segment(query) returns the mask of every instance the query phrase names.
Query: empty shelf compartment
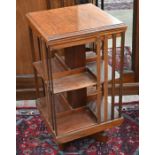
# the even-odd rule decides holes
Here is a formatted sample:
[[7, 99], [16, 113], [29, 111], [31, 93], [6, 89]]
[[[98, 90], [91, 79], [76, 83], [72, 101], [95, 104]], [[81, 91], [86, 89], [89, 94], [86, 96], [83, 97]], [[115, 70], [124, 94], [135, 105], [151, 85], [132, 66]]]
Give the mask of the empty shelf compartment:
[[62, 113], [59, 115], [57, 115], [57, 122], [58, 132], [58, 136], [61, 136], [67, 133], [77, 131], [81, 129], [89, 127], [94, 125], [98, 123], [97, 122], [95, 115], [88, 109], [90, 108], [84, 107], [80, 108], [79, 108], [69, 111], [71, 112], [66, 112]]
[[[91, 62], [87, 64], [87, 66], [92, 73], [97, 76], [96, 66], [96, 62], [94, 61], [95, 62]], [[101, 81], [103, 84], [104, 80], [104, 61], [101, 61]], [[112, 68], [109, 64], [108, 66], [108, 81], [111, 81], [112, 79]], [[115, 72], [115, 79], [119, 79], [120, 78], [120, 74], [116, 71]]]
[[[53, 82], [54, 86], [54, 94], [68, 91], [75, 90], [88, 87], [91, 86], [96, 85], [96, 78], [90, 73], [85, 69], [75, 69], [73, 70], [67, 71], [60, 73], [61, 76], [58, 75], [59, 73], [56, 75], [56, 73], [54, 74], [54, 78]], [[56, 77], [58, 78], [55, 78]]]
[[[92, 101], [94, 100], [90, 101], [87, 105], [87, 107], [89, 107], [96, 117], [97, 115], [97, 109], [96, 100]], [[107, 107], [107, 118], [109, 122], [111, 119], [111, 110], [112, 106], [111, 101], [108, 100]], [[101, 109], [101, 122], [104, 122], [104, 97], [102, 97], [101, 102], [100, 111]], [[119, 117], [119, 113], [116, 107], [114, 107], [114, 119], [117, 119]]]

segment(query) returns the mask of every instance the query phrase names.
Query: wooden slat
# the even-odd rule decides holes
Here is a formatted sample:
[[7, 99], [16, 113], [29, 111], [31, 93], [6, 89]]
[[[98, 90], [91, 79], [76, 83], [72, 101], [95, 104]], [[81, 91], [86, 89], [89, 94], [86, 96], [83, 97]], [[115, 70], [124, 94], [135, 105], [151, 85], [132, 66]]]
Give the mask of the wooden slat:
[[47, 66], [48, 68], [47, 59], [46, 50], [46, 46], [43, 40], [44, 39], [40, 39], [40, 43], [41, 53], [41, 59], [44, 73], [44, 77], [46, 80], [50, 80], [48, 78], [48, 70]]
[[106, 35], [104, 38], [104, 73], [105, 71], [104, 78], [104, 120], [106, 123], [107, 119], [107, 114], [108, 108], [107, 110], [108, 107], [107, 106], [108, 102], [107, 104], [108, 96], [108, 39]]
[[53, 70], [51, 57], [52, 57], [51, 55], [52, 51], [51, 53], [50, 48], [46, 48], [46, 52], [45, 50], [46, 54], [47, 68], [48, 69], [47, 72], [48, 72], [49, 86], [47, 82], [48, 89], [48, 91], [51, 107], [50, 107], [51, 109], [50, 110], [52, 114], [53, 121], [53, 125], [56, 136], [57, 134], [57, 127], [56, 112], [55, 101], [54, 97], [54, 93], [53, 78]]
[[115, 95], [115, 72], [116, 58], [116, 35], [114, 34], [112, 39], [113, 43], [112, 58], [112, 100], [111, 115], [111, 119], [114, 119], [114, 109]]
[[46, 104], [47, 112], [46, 110], [47, 114], [46, 113], [47, 117], [46, 120], [47, 118], [50, 123], [51, 121], [51, 126], [54, 132], [55, 128], [54, 130], [54, 120], [52, 110], [53, 112], [53, 104], [51, 104], [51, 100], [50, 95], [48, 91], [49, 87], [48, 89], [47, 85], [45, 85], [45, 95], [46, 93], [45, 100], [45, 106]]
[[101, 74], [100, 69], [101, 71], [100, 66], [100, 58], [101, 58], [100, 54], [101, 44], [101, 40], [98, 38], [96, 43], [97, 49], [96, 53], [97, 51], [97, 62], [95, 63], [97, 63], [96, 67], [97, 73], [97, 119], [99, 124], [101, 121], [101, 100], [100, 85], [101, 81], [100, 76]]
[[125, 32], [122, 32], [121, 35], [121, 52], [120, 67], [120, 87], [119, 102], [119, 117], [121, 117], [122, 107], [122, 101], [123, 87], [123, 71], [124, 67], [123, 69], [124, 63], [124, 50], [125, 36]]
[[[38, 53], [39, 60], [41, 61], [42, 60], [41, 55], [42, 57], [41, 50], [41, 44], [40, 37], [39, 39], [36, 35], [37, 39], [36, 46], [37, 46], [36, 53]], [[43, 78], [41, 78], [43, 91], [45, 97], [45, 84]]]

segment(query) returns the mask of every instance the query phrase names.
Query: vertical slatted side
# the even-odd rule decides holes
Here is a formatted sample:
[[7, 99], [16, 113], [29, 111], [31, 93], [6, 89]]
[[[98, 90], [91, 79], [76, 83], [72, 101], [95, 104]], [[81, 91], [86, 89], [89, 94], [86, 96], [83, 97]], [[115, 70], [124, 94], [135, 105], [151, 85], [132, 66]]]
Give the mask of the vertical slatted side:
[[[102, 42], [102, 60], [104, 60], [104, 39]], [[104, 95], [104, 83], [102, 83], [102, 95]]]
[[44, 43], [43, 39], [40, 38], [40, 42], [41, 54], [41, 60], [43, 65], [44, 73], [44, 77], [46, 82], [48, 79], [48, 74], [47, 63], [46, 56], [47, 58], [46, 51], [46, 45]]
[[104, 120], [106, 123], [107, 119], [108, 105], [108, 36], [104, 36]]
[[46, 84], [45, 86], [45, 92], [46, 102], [46, 106], [48, 114], [48, 118], [47, 119], [51, 122], [53, 131], [54, 131], [54, 126], [53, 113], [53, 109], [52, 111], [53, 108], [50, 95], [48, 86]]
[[120, 66], [120, 81], [119, 96], [119, 117], [121, 117], [122, 105], [122, 101], [123, 87], [123, 73], [124, 67], [123, 69], [124, 63], [124, 50], [125, 36], [125, 32], [122, 32], [121, 35], [121, 51]]
[[[42, 60], [41, 53], [41, 43], [40, 45], [41, 41], [40, 43], [40, 38], [37, 37], [38, 50], [39, 56], [39, 60], [41, 61]], [[44, 97], [45, 95], [45, 84], [43, 79], [41, 77], [43, 89]]]
[[38, 40], [38, 44], [39, 52], [38, 50], [39, 54], [39, 59], [42, 60], [42, 59], [41, 55], [42, 57], [41, 52], [41, 42], [39, 37]]
[[102, 41], [102, 60], [104, 60], [104, 41]]
[[100, 54], [101, 44], [101, 40], [98, 38], [96, 43], [97, 49], [96, 53], [97, 51], [97, 115], [98, 123], [102, 122], [101, 121], [101, 95], [100, 91], [101, 93], [100, 89], [100, 85], [101, 81], [100, 83], [101, 79], [100, 81], [101, 74], [100, 67], [100, 61], [101, 57]]
[[[36, 61], [36, 57], [34, 45], [34, 41], [33, 43], [34, 39], [33, 40], [34, 36], [33, 38], [33, 33], [31, 29], [32, 28], [29, 28], [29, 32], [30, 42], [31, 48], [32, 58], [32, 62], [35, 62]], [[36, 90], [36, 98], [39, 98], [39, 85], [37, 73], [36, 69], [33, 67], [34, 75]]]
[[45, 72], [46, 82], [47, 82], [45, 86], [46, 98], [46, 102], [48, 113], [48, 120], [52, 123], [52, 127], [55, 132], [55, 129], [54, 118], [53, 111], [54, 107], [53, 109], [53, 103], [51, 99], [50, 92], [50, 85], [49, 78], [50, 80], [49, 70], [48, 59], [48, 55], [47, 48], [43, 40], [41, 39], [40, 38], [41, 44], [41, 54], [44, 71]]
[[57, 136], [57, 128], [56, 113], [56, 109], [55, 105], [54, 92], [53, 94], [54, 90], [53, 83], [53, 78], [52, 73], [53, 75], [52, 59], [51, 60], [52, 56], [51, 54], [53, 53], [50, 51], [50, 48], [46, 48], [47, 57], [48, 65], [48, 69], [49, 73], [48, 71], [49, 76], [50, 88], [49, 89], [50, 95], [50, 99], [52, 102], [52, 104], [50, 108], [51, 108], [53, 117], [54, 130]]
[[116, 34], [113, 34], [112, 37], [112, 45], [113, 43], [112, 47], [113, 45], [112, 50], [112, 103], [111, 106], [112, 104], [111, 111], [111, 119], [114, 119], [114, 109], [115, 95], [115, 72], [116, 58]]

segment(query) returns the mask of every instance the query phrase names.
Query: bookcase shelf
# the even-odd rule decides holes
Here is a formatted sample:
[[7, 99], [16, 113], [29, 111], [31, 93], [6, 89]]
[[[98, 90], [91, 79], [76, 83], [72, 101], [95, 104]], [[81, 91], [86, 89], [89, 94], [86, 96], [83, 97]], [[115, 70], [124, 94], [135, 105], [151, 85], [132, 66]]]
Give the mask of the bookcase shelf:
[[53, 80], [54, 88], [54, 94], [68, 91], [75, 90], [91, 86], [96, 85], [96, 80], [90, 73], [86, 71], [83, 71], [79, 73], [72, 74], [58, 78], [59, 79], [55, 79]]
[[[80, 69], [75, 69], [67, 71], [60, 72], [58, 73], [54, 73], [53, 76], [53, 84], [54, 94], [55, 94], [68, 91], [75, 90], [91, 86], [96, 85], [96, 79], [91, 73], [86, 70], [88, 69], [82, 68], [78, 68]], [[37, 61], [39, 62], [34, 62], [33, 64], [40, 76], [44, 79], [45, 83], [47, 82], [47, 78], [45, 77], [45, 73], [43, 67], [43, 65], [41, 61]]]

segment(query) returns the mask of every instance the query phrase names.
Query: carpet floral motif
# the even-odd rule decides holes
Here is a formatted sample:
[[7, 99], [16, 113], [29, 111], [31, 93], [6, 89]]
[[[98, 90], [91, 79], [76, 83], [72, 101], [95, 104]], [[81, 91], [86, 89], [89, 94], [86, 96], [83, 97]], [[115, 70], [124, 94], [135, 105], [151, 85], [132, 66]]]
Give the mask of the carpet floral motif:
[[32, 112], [26, 113], [17, 113], [17, 119], [16, 124], [17, 122], [17, 127], [16, 132], [17, 136], [16, 140], [17, 144], [17, 155], [135, 155], [138, 148], [139, 142], [139, 129], [138, 122], [139, 114], [138, 110], [124, 110], [123, 113], [125, 119], [122, 125], [118, 127], [113, 128], [109, 130], [106, 130], [105, 134], [107, 134], [109, 138], [107, 142], [105, 143], [96, 141], [95, 139], [91, 138], [85, 138], [68, 143], [65, 147], [63, 151], [60, 150], [52, 136], [48, 131], [42, 119], [36, 109], [30, 109], [28, 110]]

